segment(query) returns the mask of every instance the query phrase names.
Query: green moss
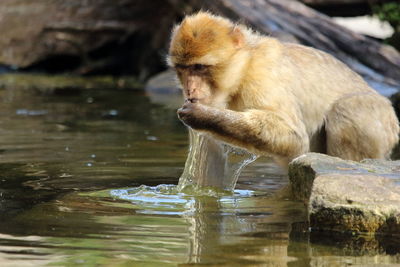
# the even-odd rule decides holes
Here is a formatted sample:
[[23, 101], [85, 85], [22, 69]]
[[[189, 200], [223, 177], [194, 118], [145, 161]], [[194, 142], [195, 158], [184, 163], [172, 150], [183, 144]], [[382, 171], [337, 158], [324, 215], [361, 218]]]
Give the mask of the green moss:
[[53, 93], [56, 91], [90, 89], [134, 89], [143, 88], [143, 84], [139, 83], [135, 78], [127, 76], [123, 77], [103, 76], [95, 76], [87, 77], [68, 75], [55, 75], [33, 74], [2, 74], [0, 77], [0, 89], [19, 89], [34, 90], [43, 93]]
[[385, 40], [385, 42], [393, 46], [398, 50], [400, 50], [400, 3], [396, 0], [397, 1], [392, 1], [384, 3], [372, 5], [372, 11], [381, 21], [385, 21], [389, 23], [393, 28], [394, 32], [392, 36]]
[[378, 5], [374, 5], [372, 8], [374, 13], [379, 19], [383, 21], [387, 21], [392, 27], [396, 29], [399, 27], [400, 23], [400, 3], [396, 1], [392, 1], [392, 2], [383, 3]]

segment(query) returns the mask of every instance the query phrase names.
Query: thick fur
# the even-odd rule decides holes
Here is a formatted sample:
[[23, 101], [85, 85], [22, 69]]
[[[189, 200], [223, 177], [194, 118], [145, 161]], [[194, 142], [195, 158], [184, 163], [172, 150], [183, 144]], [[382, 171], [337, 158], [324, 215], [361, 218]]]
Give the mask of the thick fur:
[[388, 158], [392, 149], [399, 139], [399, 122], [389, 101], [369, 87], [361, 77], [335, 58], [324, 52], [300, 45], [280, 42], [276, 39], [260, 35], [241, 25], [236, 25], [228, 20], [205, 12], [201, 12], [194, 15], [186, 17], [182, 23], [174, 28], [171, 40], [168, 63], [177, 69], [178, 77], [183, 85], [184, 95], [187, 100], [178, 113], [181, 120], [190, 127], [207, 132], [224, 141], [245, 148], [258, 154], [269, 155], [285, 164], [295, 157], [309, 151], [317, 151], [346, 159], [359, 160], [366, 158]]

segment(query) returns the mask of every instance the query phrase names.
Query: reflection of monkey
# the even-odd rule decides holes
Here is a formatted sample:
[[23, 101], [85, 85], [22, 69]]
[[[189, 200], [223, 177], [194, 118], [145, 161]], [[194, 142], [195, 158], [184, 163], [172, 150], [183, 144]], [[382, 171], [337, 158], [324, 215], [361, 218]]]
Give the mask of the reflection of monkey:
[[295, 44], [282, 43], [275, 39], [260, 35], [241, 25], [236, 25], [226, 19], [203, 12], [186, 17], [183, 22], [174, 29], [169, 51], [168, 62], [176, 71], [183, 88], [183, 92], [186, 102], [178, 112], [179, 118], [187, 125], [194, 129], [207, 132], [219, 139], [237, 146], [245, 148], [258, 154], [270, 155], [281, 162], [286, 163], [298, 155], [310, 151], [320, 152], [346, 159], [359, 160], [366, 158], [388, 158], [392, 148], [398, 141], [399, 125], [390, 102], [368, 86], [361, 77], [330, 55], [315, 49]]

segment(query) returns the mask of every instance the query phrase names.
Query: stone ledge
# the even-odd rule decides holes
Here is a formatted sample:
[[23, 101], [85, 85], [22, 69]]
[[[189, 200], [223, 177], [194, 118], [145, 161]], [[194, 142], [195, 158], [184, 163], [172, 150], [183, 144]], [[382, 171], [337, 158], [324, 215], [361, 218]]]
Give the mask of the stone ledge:
[[289, 167], [289, 177], [293, 193], [296, 198], [303, 201], [307, 204], [311, 228], [316, 230], [350, 232], [355, 233], [376, 233], [400, 236], [400, 161], [365, 160], [361, 162], [348, 161], [326, 155], [314, 153], [310, 153], [294, 159]]

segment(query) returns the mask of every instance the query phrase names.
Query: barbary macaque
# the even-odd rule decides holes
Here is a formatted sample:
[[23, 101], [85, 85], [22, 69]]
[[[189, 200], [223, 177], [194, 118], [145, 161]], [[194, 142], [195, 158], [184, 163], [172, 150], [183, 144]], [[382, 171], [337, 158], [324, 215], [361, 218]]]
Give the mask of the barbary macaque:
[[248, 150], [259, 155], [271, 156], [284, 165], [301, 154], [312, 151], [357, 161], [366, 158], [389, 158], [392, 149], [399, 139], [399, 123], [389, 100], [377, 93], [358, 75], [337, 59], [322, 51], [301, 45], [281, 42], [276, 39], [261, 35], [242, 25], [234, 24], [229, 20], [203, 11], [184, 18], [173, 30], [167, 62], [174, 69], [183, 88], [185, 103], [178, 111], [179, 118], [188, 126], [196, 130], [205, 132], [222, 141]]

